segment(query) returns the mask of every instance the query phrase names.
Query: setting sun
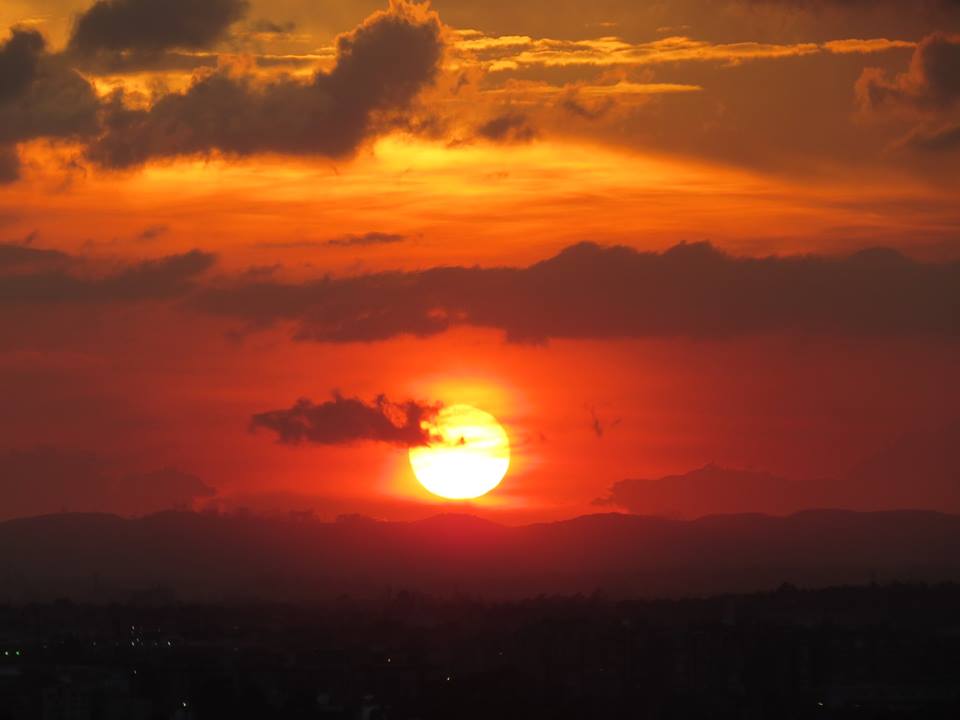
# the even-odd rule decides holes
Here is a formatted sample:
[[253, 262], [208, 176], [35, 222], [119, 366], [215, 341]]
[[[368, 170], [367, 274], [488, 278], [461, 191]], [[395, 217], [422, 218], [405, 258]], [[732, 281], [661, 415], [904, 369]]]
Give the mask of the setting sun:
[[422, 424], [434, 439], [430, 445], [411, 448], [409, 452], [410, 463], [418, 480], [429, 492], [447, 499], [459, 500], [476, 498], [486, 494], [498, 486], [508, 470], [510, 459], [509, 439], [504, 429], [492, 415], [471, 406], [462, 404], [444, 408], [433, 420]]

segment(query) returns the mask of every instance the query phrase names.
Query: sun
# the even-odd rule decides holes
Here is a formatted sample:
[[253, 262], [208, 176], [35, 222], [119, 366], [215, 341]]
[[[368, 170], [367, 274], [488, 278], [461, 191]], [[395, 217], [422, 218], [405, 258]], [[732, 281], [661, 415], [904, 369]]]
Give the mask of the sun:
[[510, 450], [509, 439], [504, 429], [492, 415], [469, 405], [460, 404], [442, 408], [435, 418], [422, 424], [434, 439], [430, 445], [411, 448], [409, 452], [410, 464], [417, 479], [429, 492], [447, 499], [460, 500], [477, 498], [486, 494], [498, 486], [508, 470], [510, 462]]

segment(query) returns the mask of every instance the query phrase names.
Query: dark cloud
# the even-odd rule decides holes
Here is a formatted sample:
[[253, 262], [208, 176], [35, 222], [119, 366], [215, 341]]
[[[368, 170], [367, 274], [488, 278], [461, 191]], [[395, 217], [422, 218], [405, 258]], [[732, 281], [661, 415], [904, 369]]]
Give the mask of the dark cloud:
[[161, 224], [157, 224], [155, 225], [151, 225], [146, 228], [137, 235], [137, 239], [141, 241], [150, 241], [158, 239], [169, 232], [169, 226]]
[[595, 505], [621, 507], [638, 514], [694, 518], [706, 515], [753, 512], [784, 514], [812, 508], [836, 508], [866, 510], [913, 508], [955, 512], [960, 509], [960, 458], [956, 451], [960, 438], [960, 423], [953, 423], [943, 427], [907, 435], [860, 463], [849, 473], [835, 479], [793, 481], [764, 472], [723, 468], [713, 464], [684, 474], [652, 479], [628, 479], [614, 483], [607, 496], [594, 501]]
[[328, 240], [324, 244], [335, 247], [352, 247], [400, 243], [406, 240], [406, 236], [398, 234], [375, 232], [369, 232], [361, 235], [348, 235]]
[[[62, 56], [46, 53], [43, 37], [31, 30], [14, 30], [12, 35], [0, 48], [0, 147], [13, 144], [39, 137], [76, 138], [94, 135], [98, 130], [97, 115], [99, 102], [91, 85], [71, 68]], [[8, 180], [11, 168], [9, 154], [6, 159]]]
[[15, 147], [4, 146], [0, 146], [0, 185], [14, 182], [20, 178], [20, 163], [19, 156]]
[[566, 112], [582, 119], [591, 121], [600, 119], [604, 116], [615, 106], [615, 102], [612, 98], [608, 98], [599, 102], [590, 103], [583, 100], [574, 93], [568, 93], [559, 103], [559, 107]]
[[118, 94], [106, 111], [106, 133], [89, 148], [89, 156], [99, 164], [119, 168], [139, 165], [150, 159], [217, 152], [229, 155], [246, 155], [263, 152], [347, 156], [377, 130], [377, 114], [405, 110], [422, 88], [435, 79], [443, 51], [442, 30], [438, 17], [421, 6], [395, 0], [388, 11], [376, 12], [355, 30], [337, 38], [337, 65], [329, 72], [318, 72], [309, 83], [286, 78], [263, 83], [222, 70], [197, 80], [186, 92], [165, 95], [147, 110], [127, 108]]
[[960, 35], [938, 32], [925, 37], [916, 48], [907, 71], [892, 75], [879, 68], [868, 68], [863, 71], [855, 86], [856, 95], [862, 111], [871, 114], [894, 113], [911, 118], [915, 125], [905, 136], [893, 143], [892, 148], [911, 150], [919, 153], [934, 154], [950, 152], [960, 147], [960, 41]]
[[97, 114], [99, 109], [99, 102], [90, 84], [74, 71], [64, 66], [59, 58], [50, 57], [41, 64], [41, 71], [26, 93], [14, 100], [0, 105], [0, 143], [13, 143], [41, 137], [82, 139], [95, 135], [98, 130]]
[[878, 68], [866, 68], [856, 84], [856, 93], [862, 109], [876, 111], [889, 108], [910, 107], [922, 110], [942, 111], [953, 107], [960, 98], [960, 34], [934, 33], [924, 38], [915, 50], [908, 70], [891, 77], [884, 71]]
[[290, 21], [280, 23], [266, 19], [258, 19], [250, 24], [250, 30], [256, 33], [274, 35], [286, 35], [296, 31], [296, 22]]
[[253, 56], [257, 66], [263, 68], [281, 68], [285, 69], [308, 68], [313, 68], [316, 64], [316, 60], [308, 56], [284, 55], [271, 55], [259, 55]]
[[[901, 0], [738, 0], [746, 5], [771, 6], [779, 5], [801, 9], [845, 9], [866, 10], [883, 6], [901, 7], [906, 4]], [[955, 9], [960, 8], [960, 0], [910, 0], [911, 9]]]
[[21, 95], [32, 83], [37, 72], [40, 59], [45, 49], [45, 41], [40, 34], [33, 30], [14, 29], [10, 37], [0, 47], [0, 103], [8, 101]]
[[140, 51], [102, 52], [92, 55], [72, 55], [71, 60], [84, 71], [93, 74], [110, 75], [149, 72], [188, 72], [205, 68], [212, 69], [219, 65], [219, 56], [212, 53], [183, 52], [171, 50], [161, 51]]
[[[104, 275], [93, 275], [74, 259], [59, 253], [31, 248], [6, 245], [0, 247], [0, 308], [6, 306], [20, 308], [26, 305], [40, 305], [57, 303], [108, 302], [128, 302], [176, 297], [185, 293], [192, 288], [197, 277], [210, 268], [216, 259], [213, 255], [196, 250], [183, 254], [139, 262]], [[55, 260], [58, 266], [50, 267]]]
[[122, 514], [142, 514], [191, 505], [196, 499], [212, 497], [216, 492], [195, 476], [171, 468], [145, 473], [122, 474], [112, 471], [107, 462], [95, 455], [51, 448], [0, 451], [0, 517], [9, 518], [63, 512], [110, 512]]
[[748, 512], [780, 514], [811, 507], [821, 507], [819, 503], [797, 506], [804, 493], [787, 480], [767, 473], [745, 470], [728, 469], [711, 464], [688, 473], [653, 479], [628, 479], [614, 483], [607, 496], [594, 501], [595, 505], [620, 507], [637, 514], [666, 516], [682, 518], [694, 518], [712, 514], [730, 514]]
[[931, 152], [945, 152], [960, 148], [960, 124], [956, 124], [934, 130], [918, 129], [910, 133], [900, 144], [904, 147], [915, 150]]
[[405, 447], [425, 445], [430, 441], [430, 434], [421, 427], [421, 422], [436, 414], [438, 407], [411, 401], [399, 404], [392, 403], [384, 396], [380, 396], [370, 405], [357, 398], [347, 398], [336, 393], [332, 400], [317, 405], [307, 399], [301, 399], [292, 408], [256, 414], [250, 426], [255, 429], [263, 428], [274, 432], [280, 442], [287, 444], [308, 443], [326, 445], [347, 444], [362, 441], [380, 442]]
[[478, 127], [476, 133], [480, 138], [497, 142], [529, 142], [537, 137], [537, 131], [531, 124], [526, 114], [517, 112], [507, 112], [491, 119]]
[[172, 49], [200, 49], [209, 47], [222, 38], [230, 25], [244, 16], [248, 8], [248, 0], [99, 0], [76, 18], [69, 42], [69, 50], [82, 54], [89, 54], [101, 51], [139, 51], [154, 52]]
[[31, 247], [25, 244], [0, 243], [0, 278], [7, 272], [27, 273], [47, 271], [53, 269], [62, 269], [72, 264], [73, 260], [70, 256], [59, 251]]
[[431, 336], [458, 325], [501, 329], [511, 341], [534, 342], [557, 338], [597, 338], [686, 336], [715, 338], [784, 333], [875, 336], [931, 335], [955, 339], [960, 333], [960, 263], [927, 264], [911, 260], [890, 249], [865, 250], [846, 257], [811, 256], [747, 258], [731, 256], [706, 243], [682, 244], [661, 253], [583, 243], [569, 248], [554, 257], [525, 268], [481, 268], [445, 267], [405, 273], [383, 273], [294, 284], [240, 281], [205, 292], [196, 300], [204, 310], [243, 320], [254, 328], [285, 320], [297, 323], [296, 339], [325, 342], [378, 341], [400, 335]]

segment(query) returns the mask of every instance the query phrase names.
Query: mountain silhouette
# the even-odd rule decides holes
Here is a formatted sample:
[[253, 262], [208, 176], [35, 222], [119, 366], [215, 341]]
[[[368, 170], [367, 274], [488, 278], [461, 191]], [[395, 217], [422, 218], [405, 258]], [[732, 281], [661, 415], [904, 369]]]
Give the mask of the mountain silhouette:
[[619, 514], [588, 515], [566, 521], [511, 527], [464, 515], [444, 515], [413, 522], [383, 522], [351, 516], [332, 523], [306, 519], [170, 511], [133, 520], [99, 514], [63, 514], [0, 522], [0, 602], [66, 598], [97, 601], [122, 600], [150, 588], [163, 588], [167, 594], [188, 601], [308, 601], [348, 594], [371, 597], [390, 588], [446, 595], [461, 593], [492, 598], [595, 591], [645, 596], [676, 596], [769, 589], [786, 582], [808, 586], [865, 582], [869, 580], [939, 581], [960, 579], [960, 516], [921, 511], [863, 513], [817, 509], [783, 517], [756, 515], [718, 515], [687, 521]]

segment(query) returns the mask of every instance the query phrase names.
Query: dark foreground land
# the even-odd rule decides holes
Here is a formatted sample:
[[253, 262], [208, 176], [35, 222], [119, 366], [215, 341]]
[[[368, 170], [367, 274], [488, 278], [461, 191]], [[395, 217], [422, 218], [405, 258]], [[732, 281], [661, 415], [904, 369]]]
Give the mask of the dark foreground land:
[[354, 718], [358, 719], [667, 718], [958, 718], [960, 709], [960, 585], [948, 584], [854, 587], [808, 591], [786, 586], [772, 593], [679, 600], [614, 601], [600, 596], [547, 597], [503, 603], [482, 603], [465, 598], [436, 600], [403, 592], [361, 602], [344, 598], [315, 606], [212, 606], [164, 604], [88, 605], [66, 602], [0, 607], [0, 718]]

